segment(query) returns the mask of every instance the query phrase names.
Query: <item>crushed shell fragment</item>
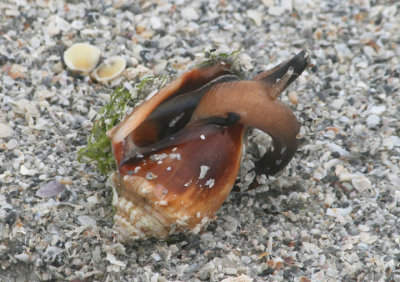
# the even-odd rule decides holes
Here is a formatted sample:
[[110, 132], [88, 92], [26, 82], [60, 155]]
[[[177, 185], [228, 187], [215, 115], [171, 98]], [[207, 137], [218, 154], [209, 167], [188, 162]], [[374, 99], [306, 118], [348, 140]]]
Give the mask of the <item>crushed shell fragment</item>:
[[77, 43], [74, 44], [64, 52], [63, 58], [66, 65], [69, 70], [79, 72], [85, 74], [90, 73], [97, 65], [100, 59], [101, 54], [100, 50], [96, 47], [92, 45], [85, 43]]
[[92, 76], [96, 81], [101, 82], [106, 82], [114, 79], [120, 76], [125, 69], [126, 65], [126, 63], [125, 59], [119, 56], [115, 56], [108, 59], [94, 70], [92, 74]]

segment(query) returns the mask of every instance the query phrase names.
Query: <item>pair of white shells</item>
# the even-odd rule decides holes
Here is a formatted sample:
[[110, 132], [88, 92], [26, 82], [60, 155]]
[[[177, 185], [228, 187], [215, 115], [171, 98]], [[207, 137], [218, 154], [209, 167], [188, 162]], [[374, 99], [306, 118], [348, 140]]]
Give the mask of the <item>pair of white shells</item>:
[[120, 76], [125, 69], [126, 65], [125, 59], [119, 56], [115, 56], [107, 59], [101, 64], [96, 68], [95, 67], [97, 66], [101, 56], [100, 50], [96, 47], [92, 45], [85, 43], [76, 43], [66, 50], [63, 57], [66, 65], [71, 71], [78, 72], [84, 74], [88, 74], [91, 72], [92, 77], [99, 82], [106, 82], [114, 79]]

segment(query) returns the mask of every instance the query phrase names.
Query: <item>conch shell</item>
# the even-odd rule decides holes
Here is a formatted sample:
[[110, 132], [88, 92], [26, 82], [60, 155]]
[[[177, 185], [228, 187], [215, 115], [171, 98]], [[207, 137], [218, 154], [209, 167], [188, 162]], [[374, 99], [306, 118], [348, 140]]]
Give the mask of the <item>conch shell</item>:
[[172, 233], [186, 231], [199, 232], [220, 207], [232, 189], [239, 170], [246, 133], [248, 127], [255, 127], [269, 134], [273, 141], [273, 147], [255, 163], [257, 173], [269, 175], [275, 174], [289, 163], [297, 148], [296, 136], [299, 130], [299, 124], [291, 109], [277, 99], [278, 95], [308, 67], [310, 63], [308, 54], [304, 50], [290, 60], [256, 76], [250, 81], [241, 81], [230, 69], [230, 62], [221, 60], [212, 65], [194, 69], [185, 73], [139, 106], [119, 124], [108, 133], [110, 138], [118, 171], [113, 176], [115, 187], [114, 199], [115, 213], [115, 227], [123, 240], [153, 237], [165, 239]]

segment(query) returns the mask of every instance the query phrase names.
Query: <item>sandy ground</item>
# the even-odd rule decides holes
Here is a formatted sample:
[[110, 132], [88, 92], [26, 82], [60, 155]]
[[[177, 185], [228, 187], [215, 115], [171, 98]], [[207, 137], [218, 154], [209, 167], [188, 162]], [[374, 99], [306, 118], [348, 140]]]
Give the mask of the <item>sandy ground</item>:
[[[395, 1], [313, 1], [305, 0], [283, 1], [141, 1], [133, 5], [127, 1], [0, 1], [0, 281], [71, 280], [80, 281], [261, 281], [400, 281], [400, 236], [399, 232], [400, 196], [400, 121], [400, 4]], [[285, 60], [303, 48], [308, 48], [315, 66], [309, 69], [281, 96], [281, 100], [292, 107], [302, 124], [300, 148], [290, 164], [281, 174], [267, 180], [267, 184], [251, 192], [231, 193], [217, 214], [217, 218], [200, 234], [176, 235], [165, 241], [143, 240], [127, 246], [117, 242], [112, 227], [111, 191], [104, 177], [92, 166], [79, 163], [76, 158], [76, 151], [85, 146], [95, 113], [105, 104], [116, 87], [148, 75], [178, 75], [194, 66], [201, 59], [203, 51], [215, 48], [222, 53], [240, 50], [240, 61], [249, 76]], [[68, 71], [62, 60], [62, 53], [76, 42], [88, 42], [101, 49], [102, 61], [118, 54], [127, 60], [126, 75], [104, 86], [87, 76], [78, 76]], [[52, 181], [61, 183], [60, 190], [52, 195], [43, 195], [36, 192]], [[256, 133], [251, 138], [251, 148], [262, 150], [264, 136]], [[251, 166], [251, 158], [246, 154], [243, 167]], [[297, 105], [290, 103], [288, 93], [299, 100]], [[247, 178], [243, 170], [238, 180]]]

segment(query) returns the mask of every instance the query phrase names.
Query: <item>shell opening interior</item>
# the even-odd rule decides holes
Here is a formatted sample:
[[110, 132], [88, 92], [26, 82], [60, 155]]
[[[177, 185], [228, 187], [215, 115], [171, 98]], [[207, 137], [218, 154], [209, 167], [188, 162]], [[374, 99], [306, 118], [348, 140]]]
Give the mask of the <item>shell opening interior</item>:
[[240, 80], [237, 76], [229, 74], [220, 76], [212, 80], [199, 88], [187, 93], [179, 93], [172, 96], [161, 103], [145, 120], [135, 131], [133, 138], [135, 144], [140, 147], [144, 147], [149, 146], [158, 140], [162, 140], [171, 136], [179, 131], [187, 125], [198, 103], [207, 91], [217, 84], [224, 82]]

